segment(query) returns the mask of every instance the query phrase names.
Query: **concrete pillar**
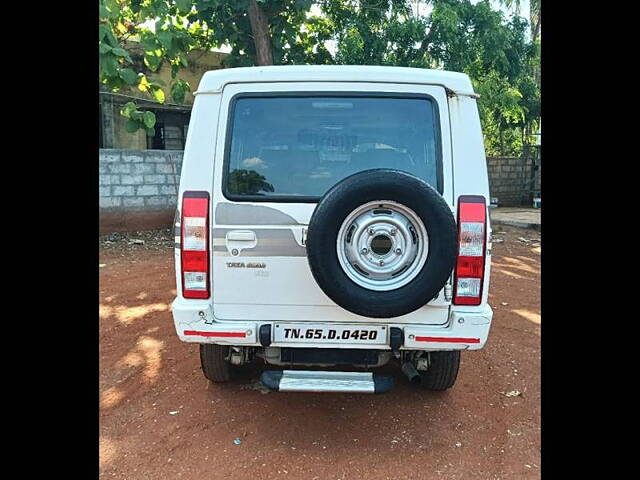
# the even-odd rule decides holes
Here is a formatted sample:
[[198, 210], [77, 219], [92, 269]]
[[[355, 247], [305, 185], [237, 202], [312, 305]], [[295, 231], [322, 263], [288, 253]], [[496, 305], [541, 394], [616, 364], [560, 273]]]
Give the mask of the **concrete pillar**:
[[115, 124], [116, 106], [113, 101], [113, 97], [107, 94], [100, 93], [100, 99], [101, 113], [102, 135], [103, 143], [102, 148], [116, 148], [115, 141]]

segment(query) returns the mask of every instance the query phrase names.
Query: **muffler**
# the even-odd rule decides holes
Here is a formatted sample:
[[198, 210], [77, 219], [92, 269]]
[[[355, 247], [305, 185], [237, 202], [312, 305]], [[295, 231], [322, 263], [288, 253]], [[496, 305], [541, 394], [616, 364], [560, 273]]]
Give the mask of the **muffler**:
[[405, 362], [401, 367], [402, 372], [406, 375], [409, 381], [413, 385], [419, 385], [421, 382], [421, 377], [419, 373], [411, 362]]

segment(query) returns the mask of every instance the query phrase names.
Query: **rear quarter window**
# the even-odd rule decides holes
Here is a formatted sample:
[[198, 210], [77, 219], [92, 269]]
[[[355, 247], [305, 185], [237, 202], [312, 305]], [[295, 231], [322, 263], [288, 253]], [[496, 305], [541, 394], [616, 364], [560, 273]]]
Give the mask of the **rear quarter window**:
[[442, 193], [440, 141], [436, 101], [425, 95], [398, 96], [378, 95], [272, 95], [241, 94], [231, 100], [225, 157], [223, 191], [226, 197], [233, 200], [272, 201], [317, 201], [328, 189], [347, 176], [373, 168], [394, 168], [418, 176]]

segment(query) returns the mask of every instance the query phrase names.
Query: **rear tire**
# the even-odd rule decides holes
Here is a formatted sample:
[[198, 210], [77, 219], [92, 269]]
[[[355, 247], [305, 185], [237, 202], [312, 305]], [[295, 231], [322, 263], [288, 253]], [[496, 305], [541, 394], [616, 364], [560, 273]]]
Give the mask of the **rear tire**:
[[215, 344], [200, 344], [200, 352], [201, 368], [206, 378], [211, 381], [217, 383], [226, 382], [231, 379], [231, 366], [226, 358], [229, 353], [229, 347]]
[[460, 351], [443, 351], [439, 352], [430, 352], [430, 364], [427, 371], [421, 372], [422, 384], [428, 390], [440, 391], [448, 389], [452, 387], [456, 380], [459, 368], [460, 360]]

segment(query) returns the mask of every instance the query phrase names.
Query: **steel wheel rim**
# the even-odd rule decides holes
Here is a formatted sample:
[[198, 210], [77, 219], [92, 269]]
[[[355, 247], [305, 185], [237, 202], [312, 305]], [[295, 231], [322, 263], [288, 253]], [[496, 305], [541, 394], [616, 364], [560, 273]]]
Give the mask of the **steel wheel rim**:
[[345, 218], [338, 232], [336, 247], [340, 264], [346, 275], [356, 284], [367, 289], [377, 291], [387, 291], [399, 288], [409, 283], [421, 272], [428, 255], [428, 234], [420, 217], [411, 209], [396, 202], [384, 200], [367, 203], [356, 208]]

